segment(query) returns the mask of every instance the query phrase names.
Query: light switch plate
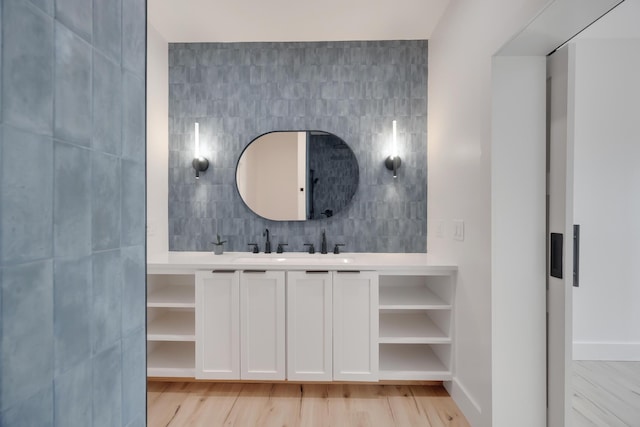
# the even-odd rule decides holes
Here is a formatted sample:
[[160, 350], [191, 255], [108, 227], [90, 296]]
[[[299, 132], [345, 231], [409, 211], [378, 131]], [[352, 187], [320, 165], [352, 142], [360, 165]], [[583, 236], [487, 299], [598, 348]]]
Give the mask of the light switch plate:
[[437, 221], [436, 224], [435, 235], [440, 238], [444, 237], [444, 221]]
[[453, 238], [454, 240], [463, 241], [464, 239], [464, 221], [462, 220], [453, 220]]

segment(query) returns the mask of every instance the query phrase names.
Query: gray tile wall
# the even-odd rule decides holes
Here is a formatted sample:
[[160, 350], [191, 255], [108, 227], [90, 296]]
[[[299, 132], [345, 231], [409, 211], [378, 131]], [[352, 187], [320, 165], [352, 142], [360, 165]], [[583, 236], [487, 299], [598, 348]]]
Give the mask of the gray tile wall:
[[0, 331], [0, 426], [145, 426], [145, 232], [144, 228], [145, 154], [145, 51], [146, 5], [145, 0], [2, 0], [0, 7]]
[[[426, 252], [427, 41], [369, 41], [362, 42], [171, 44], [169, 50], [169, 249], [176, 251], [203, 251], [212, 249], [211, 242], [217, 232], [227, 239], [226, 250], [245, 251], [249, 242], [263, 242], [262, 231], [268, 227], [274, 235], [274, 242], [289, 242], [288, 250], [302, 251], [304, 242], [319, 243], [321, 230], [326, 229], [329, 243], [346, 243], [345, 250], [355, 252]], [[246, 145], [256, 137], [269, 131], [306, 129], [330, 132], [342, 138], [354, 151], [360, 166], [359, 188], [351, 204], [332, 218], [309, 222], [278, 222], [266, 220], [250, 212], [240, 199], [235, 186], [235, 170], [237, 159]], [[396, 181], [384, 166], [384, 159], [389, 155], [392, 119], [397, 119], [402, 165]], [[194, 128], [196, 120], [200, 123], [201, 150], [210, 160], [210, 168], [196, 182], [192, 168]]]

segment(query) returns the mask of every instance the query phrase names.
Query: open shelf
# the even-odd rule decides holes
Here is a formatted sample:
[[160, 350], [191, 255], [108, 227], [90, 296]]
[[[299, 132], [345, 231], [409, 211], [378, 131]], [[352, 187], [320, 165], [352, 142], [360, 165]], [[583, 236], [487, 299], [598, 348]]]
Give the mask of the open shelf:
[[445, 381], [452, 380], [452, 375], [451, 370], [441, 361], [429, 345], [417, 344], [408, 344], [404, 345], [392, 344], [381, 344], [379, 351], [379, 380], [424, 380]]
[[191, 342], [160, 342], [151, 344], [147, 357], [147, 376], [154, 377], [195, 377], [195, 343]]
[[195, 290], [194, 286], [176, 285], [163, 285], [156, 288], [149, 292], [147, 299], [147, 307], [163, 307], [186, 308], [195, 308]]
[[381, 286], [379, 294], [379, 303], [380, 309], [451, 309], [452, 306], [437, 295], [425, 286]]
[[149, 320], [147, 327], [147, 341], [195, 341], [195, 316], [193, 311], [174, 311], [168, 310]]
[[451, 343], [451, 337], [446, 334], [424, 313], [380, 313], [379, 324], [379, 343]]

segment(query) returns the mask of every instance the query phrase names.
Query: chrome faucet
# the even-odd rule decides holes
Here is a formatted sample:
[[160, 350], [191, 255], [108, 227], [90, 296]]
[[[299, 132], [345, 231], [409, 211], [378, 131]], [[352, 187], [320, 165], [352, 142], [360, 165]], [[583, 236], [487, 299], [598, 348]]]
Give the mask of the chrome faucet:
[[271, 251], [270, 233], [268, 229], [265, 229], [263, 236], [266, 236], [265, 247], [265, 253], [270, 255]]
[[325, 230], [323, 230], [322, 233], [321, 250], [321, 254], [327, 254], [327, 244]]

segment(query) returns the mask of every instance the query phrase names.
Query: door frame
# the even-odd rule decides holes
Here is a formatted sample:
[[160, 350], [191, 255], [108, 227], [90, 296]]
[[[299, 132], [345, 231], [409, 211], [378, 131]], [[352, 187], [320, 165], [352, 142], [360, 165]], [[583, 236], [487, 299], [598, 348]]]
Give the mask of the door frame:
[[[573, 263], [573, 129], [573, 101], [574, 97], [573, 70], [575, 50], [573, 45], [567, 44], [548, 57], [547, 62], [548, 93], [547, 106], [547, 124], [548, 128], [547, 143], [547, 236], [556, 235], [564, 236], [558, 257], [562, 262], [561, 266], [548, 265], [546, 285], [547, 289], [547, 425], [555, 427], [570, 426], [572, 422], [571, 415], [571, 367], [572, 363]], [[547, 259], [553, 259], [552, 242], [547, 240]]]
[[[525, 155], [517, 154], [516, 162], [510, 154], [511, 144], [520, 144], [525, 150], [539, 154], [539, 150], [547, 151], [545, 138], [538, 138], [546, 133], [546, 120], [540, 121], [538, 111], [546, 109], [546, 57], [558, 47], [619, 4], [620, 0], [601, 1], [597, 0], [556, 0], [547, 4], [544, 10], [494, 55], [492, 74], [492, 146], [491, 151], [492, 197], [492, 398], [494, 427], [513, 425], [514, 419], [522, 425], [538, 426], [546, 424], [546, 363], [528, 356], [525, 363], [517, 363], [502, 356], [529, 355], [543, 347], [546, 353], [546, 342], [539, 339], [540, 330], [546, 337], [546, 298], [540, 298], [546, 286], [546, 246], [545, 242], [546, 210], [533, 208], [535, 201], [546, 196], [545, 188], [535, 187], [534, 194], [523, 191], [523, 187], [532, 188], [531, 183], [546, 182], [546, 162], [539, 164], [539, 155], [536, 159], [537, 168], [530, 168]], [[533, 89], [517, 97], [505, 95], [505, 89], [517, 78], [526, 79]], [[535, 136], [515, 131], [512, 121], [515, 112], [522, 109], [535, 113], [527, 118], [522, 114], [518, 117], [528, 130], [533, 130]], [[535, 248], [535, 256], [529, 257], [530, 253], [514, 254], [514, 248], [500, 242], [514, 229], [517, 233], [512, 238], [518, 248]], [[516, 227], [512, 212], [520, 212], [523, 203], [530, 208], [526, 217]], [[530, 330], [535, 333], [535, 339], [527, 339], [522, 335]], [[517, 399], [503, 390], [512, 391], [517, 388], [519, 395]], [[529, 233], [529, 228], [542, 229], [541, 233]], [[525, 292], [513, 292], [515, 283]], [[512, 180], [512, 186], [504, 187], [504, 180]], [[526, 171], [519, 170], [518, 165], [526, 165]], [[527, 391], [524, 400], [520, 393], [523, 389]], [[536, 271], [535, 276], [526, 276], [532, 271]], [[541, 66], [545, 72], [539, 74]], [[571, 341], [570, 334], [565, 339]]]

